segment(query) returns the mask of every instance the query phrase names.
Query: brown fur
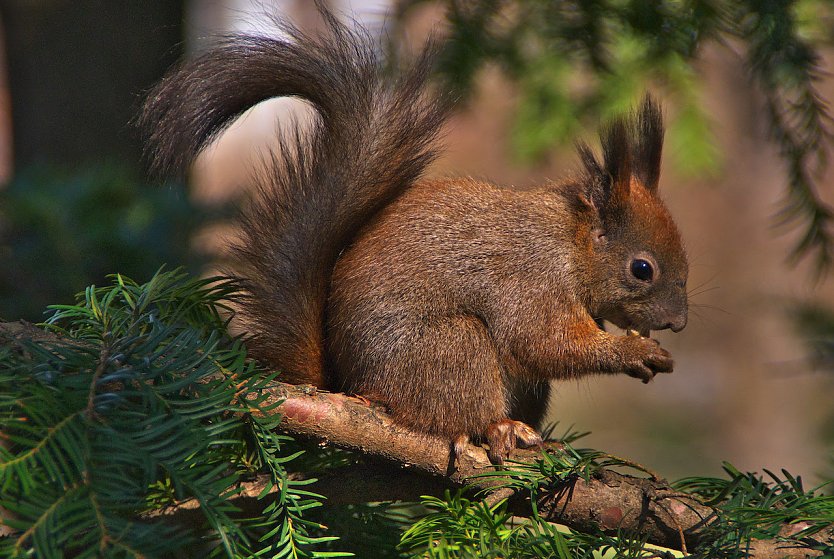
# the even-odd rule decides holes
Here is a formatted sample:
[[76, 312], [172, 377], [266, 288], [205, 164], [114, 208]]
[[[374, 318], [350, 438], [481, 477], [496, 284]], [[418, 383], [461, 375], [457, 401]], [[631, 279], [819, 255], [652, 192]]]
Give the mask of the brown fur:
[[[602, 131], [603, 158], [599, 161], [587, 145], [578, 147], [585, 171], [576, 178], [522, 192], [468, 179], [418, 180], [434, 153], [431, 146], [446, 114], [445, 105], [425, 94], [426, 58], [397, 81], [383, 77], [373, 44], [361, 33], [348, 31], [323, 11], [329, 31], [314, 39], [284, 23], [291, 41], [238, 36], [171, 75], [152, 95], [144, 112], [154, 158], [159, 167], [181, 169], [248, 106], [273, 95], [297, 95], [308, 99], [321, 114], [311, 137], [284, 138], [258, 180], [260, 195], [243, 219], [243, 240], [236, 249], [249, 293], [241, 313], [253, 336], [250, 345], [258, 358], [282, 370], [290, 380], [363, 395], [386, 404], [397, 421], [416, 430], [446, 436], [451, 441], [486, 440], [497, 462], [517, 444], [538, 444], [541, 438], [524, 423], [538, 424], [545, 412], [550, 380], [594, 373], [626, 373], [648, 382], [657, 372], [672, 372], [671, 356], [649, 337], [609, 335], [596, 325], [602, 319], [643, 332], [685, 326], [687, 261], [676, 226], [657, 194], [663, 130], [659, 108], [647, 97], [637, 113], [614, 122]], [[640, 280], [630, 270], [635, 258], [651, 262], [652, 281]]]

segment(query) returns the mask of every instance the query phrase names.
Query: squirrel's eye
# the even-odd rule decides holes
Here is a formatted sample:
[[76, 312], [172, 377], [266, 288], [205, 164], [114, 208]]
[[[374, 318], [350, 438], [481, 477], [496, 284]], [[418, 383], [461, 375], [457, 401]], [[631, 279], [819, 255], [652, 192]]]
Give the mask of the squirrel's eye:
[[654, 271], [651, 263], [643, 259], [634, 259], [631, 264], [631, 272], [634, 277], [642, 281], [649, 282], [653, 279]]

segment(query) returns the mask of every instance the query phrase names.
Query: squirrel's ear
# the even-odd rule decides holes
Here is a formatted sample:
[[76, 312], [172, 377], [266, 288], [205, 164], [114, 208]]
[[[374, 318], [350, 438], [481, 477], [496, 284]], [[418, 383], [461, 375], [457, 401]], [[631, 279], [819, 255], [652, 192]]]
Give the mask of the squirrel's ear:
[[597, 209], [601, 207], [605, 204], [607, 196], [607, 178], [603, 169], [589, 145], [582, 141], [576, 143], [576, 148], [585, 171], [582, 180], [582, 188], [578, 194], [579, 200], [582, 204]]
[[601, 130], [600, 135], [604, 159], [600, 162], [586, 143], [580, 142], [577, 147], [585, 172], [582, 197], [592, 203], [603, 220], [616, 214], [628, 205], [633, 178], [638, 180], [650, 193], [656, 192], [659, 180], [664, 129], [661, 110], [658, 104], [650, 95], [646, 94], [636, 114], [615, 119]]
[[630, 194], [632, 174], [632, 156], [630, 128], [629, 123], [622, 118], [614, 120], [601, 131], [601, 139], [604, 161], [604, 170], [607, 180], [607, 193], [605, 202], [603, 206], [605, 212], [613, 212], [626, 206]]
[[658, 103], [648, 93], [644, 96], [636, 117], [633, 144], [633, 150], [632, 157], [635, 175], [650, 192], [656, 192], [659, 180], [664, 131], [662, 112]]
[[631, 152], [626, 121], [615, 120], [602, 130], [600, 134], [603, 151], [603, 159], [601, 163], [586, 142], [577, 142], [577, 150], [584, 168], [583, 186], [579, 202], [588, 202], [596, 210], [603, 221], [627, 204], [630, 192], [631, 172]]

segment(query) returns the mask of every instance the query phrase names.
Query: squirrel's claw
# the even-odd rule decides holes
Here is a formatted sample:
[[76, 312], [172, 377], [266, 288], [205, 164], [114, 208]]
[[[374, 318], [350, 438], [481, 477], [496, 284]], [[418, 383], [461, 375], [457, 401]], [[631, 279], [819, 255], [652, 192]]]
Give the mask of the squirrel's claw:
[[454, 455], [454, 461], [456, 466], [460, 464], [460, 460], [468, 444], [470, 439], [468, 435], [464, 434], [460, 434], [452, 440], [452, 448]]
[[503, 419], [489, 425], [486, 432], [486, 439], [489, 446], [488, 455], [491, 461], [496, 464], [502, 464], [505, 457], [509, 456], [510, 452], [517, 447], [526, 448], [543, 446], [543, 440], [536, 430], [523, 422], [507, 419]]

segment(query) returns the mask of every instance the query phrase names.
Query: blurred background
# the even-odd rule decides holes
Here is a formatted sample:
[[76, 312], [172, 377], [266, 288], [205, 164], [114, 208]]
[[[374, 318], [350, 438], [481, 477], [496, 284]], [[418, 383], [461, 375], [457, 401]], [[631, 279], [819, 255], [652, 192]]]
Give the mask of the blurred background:
[[[462, 100], [445, 138], [447, 150], [430, 172], [440, 176], [467, 175], [525, 189], [578, 168], [571, 142], [580, 137], [593, 142], [597, 123], [633, 105], [647, 89], [663, 101], [669, 124], [660, 189], [681, 229], [690, 255], [692, 312], [688, 328], [679, 334], [657, 334], [676, 359], [676, 372], [645, 386], [627, 377], [590, 378], [556, 385], [550, 413], [557, 434], [569, 428], [592, 432], [583, 443], [646, 464], [666, 477], [718, 474], [724, 460], [743, 470], [784, 469], [814, 481], [833, 478], [834, 418], [834, 273], [824, 271], [831, 252], [830, 204], [834, 201], [834, 172], [823, 163], [831, 151], [826, 104], [834, 98], [834, 81], [828, 76], [833, 58], [834, 5], [826, 1], [787, 2], [770, 12], [742, 2], [609, 2], [340, 0], [329, 3], [343, 18], [369, 26], [392, 52], [414, 51], [432, 33], [444, 39], [438, 80]], [[222, 257], [229, 218], [245, 191], [251, 163], [271, 145], [278, 119], [299, 108], [283, 101], [268, 101], [248, 113], [199, 159], [187, 184], [159, 185], [145, 176], [140, 135], [132, 125], [146, 91], [179, 59], [209, 47], [212, 36], [233, 31], [272, 32], [268, 13], [281, 13], [311, 30], [320, 23], [311, 0], [207, 0], [140, 2], [77, 0], [0, 0], [0, 318], [39, 321], [47, 304], [68, 302], [74, 293], [116, 271], [143, 281], [163, 264], [208, 274]]]

